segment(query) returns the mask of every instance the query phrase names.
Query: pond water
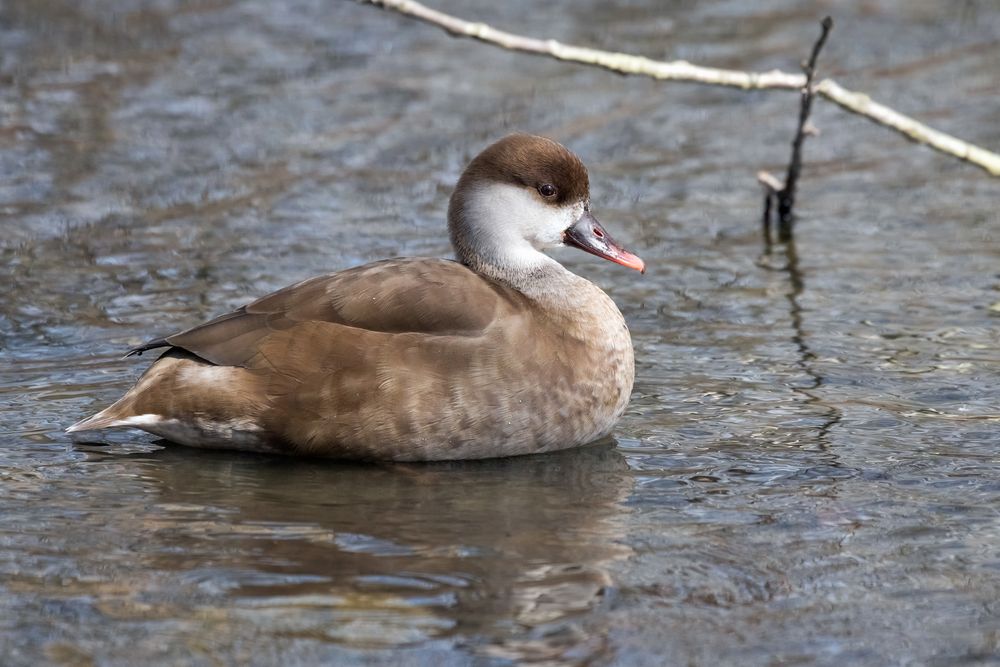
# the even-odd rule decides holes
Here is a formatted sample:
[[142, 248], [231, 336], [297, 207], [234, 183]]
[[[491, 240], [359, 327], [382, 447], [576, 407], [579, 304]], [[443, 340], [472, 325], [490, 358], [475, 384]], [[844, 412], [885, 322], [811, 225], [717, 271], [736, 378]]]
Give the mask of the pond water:
[[[808, 142], [795, 243], [764, 251], [758, 169], [782, 170], [798, 111], [795, 94], [742, 92], [649, 81], [497, 50], [349, 1], [3, 0], [0, 11], [0, 649], [3, 665], [262, 664], [360, 663], [369, 665], [970, 664], [1000, 662], [1000, 181], [818, 101], [813, 117], [822, 134]], [[443, 222], [449, 190], [468, 159], [490, 141], [513, 129], [545, 133], [571, 146], [590, 167], [595, 209], [608, 228], [648, 262], [645, 277], [571, 250], [558, 257], [608, 290], [631, 323], [637, 358], [636, 394], [612, 441], [554, 455], [475, 463], [364, 466], [192, 451], [126, 432], [104, 447], [72, 444], [62, 429], [118, 397], [149, 361], [119, 358], [131, 344], [183, 328], [304, 277], [385, 257], [449, 254]], [[830, 11], [837, 23], [820, 63], [823, 74], [978, 144], [1000, 149], [1000, 8], [990, 0], [841, 2], [476, 2], [434, 2], [434, 6], [518, 32], [666, 58], [755, 70], [798, 67]]]

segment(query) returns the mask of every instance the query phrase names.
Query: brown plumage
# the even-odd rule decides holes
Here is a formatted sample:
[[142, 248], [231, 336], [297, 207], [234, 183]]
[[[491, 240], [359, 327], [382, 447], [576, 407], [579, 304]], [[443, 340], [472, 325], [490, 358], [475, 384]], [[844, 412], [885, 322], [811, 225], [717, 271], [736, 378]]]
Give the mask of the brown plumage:
[[557, 143], [528, 135], [514, 135], [494, 144], [474, 159], [460, 179], [449, 210], [449, 227], [459, 261], [415, 258], [386, 260], [311, 279], [288, 287], [202, 325], [140, 346], [132, 352], [169, 347], [118, 403], [68, 429], [75, 431], [130, 425], [187, 445], [360, 459], [424, 460], [478, 458], [543, 452], [585, 444], [608, 433], [627, 405], [634, 374], [631, 340], [619, 310], [599, 288], [565, 269], [538, 249], [566, 242], [639, 270], [642, 262], [616, 244], [590, 214], [587, 171], [575, 156]]

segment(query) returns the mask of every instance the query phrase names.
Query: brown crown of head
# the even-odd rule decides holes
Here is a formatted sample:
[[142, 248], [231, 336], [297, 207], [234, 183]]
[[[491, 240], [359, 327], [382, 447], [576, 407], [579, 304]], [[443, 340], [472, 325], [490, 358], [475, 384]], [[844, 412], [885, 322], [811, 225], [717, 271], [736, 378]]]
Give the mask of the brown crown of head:
[[559, 205], [581, 201], [587, 202], [589, 198], [589, 178], [586, 168], [577, 156], [559, 143], [543, 137], [526, 134], [512, 134], [492, 144], [475, 157], [466, 169], [459, 182], [459, 188], [470, 181], [493, 181], [538, 189], [545, 185], [555, 186], [556, 194], [546, 199], [550, 204]]

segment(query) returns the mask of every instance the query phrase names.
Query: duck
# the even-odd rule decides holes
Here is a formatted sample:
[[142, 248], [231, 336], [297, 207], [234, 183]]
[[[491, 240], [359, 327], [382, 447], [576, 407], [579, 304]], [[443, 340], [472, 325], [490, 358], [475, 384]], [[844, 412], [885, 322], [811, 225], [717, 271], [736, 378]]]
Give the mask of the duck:
[[557, 141], [529, 134], [512, 134], [488, 146], [467, 165], [451, 196], [447, 212], [448, 232], [456, 258], [391, 258], [311, 278], [267, 295], [195, 327], [149, 341], [128, 351], [127, 358], [163, 348], [163, 352], [116, 403], [66, 429], [71, 433], [123, 427], [140, 429], [171, 442], [192, 447], [351, 460], [430, 461], [493, 458], [542, 453], [582, 446], [608, 436], [630, 402], [635, 371], [631, 334], [617, 304], [598, 286], [571, 271], [543, 251], [568, 245], [644, 274], [645, 262], [616, 242], [591, 211], [588, 171], [580, 159]]

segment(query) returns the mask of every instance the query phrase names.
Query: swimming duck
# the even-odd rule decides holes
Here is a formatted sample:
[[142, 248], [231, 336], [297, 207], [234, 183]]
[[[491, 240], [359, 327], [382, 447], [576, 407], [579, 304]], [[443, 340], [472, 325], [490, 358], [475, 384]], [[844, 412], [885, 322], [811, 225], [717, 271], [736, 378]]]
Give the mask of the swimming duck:
[[407, 461], [487, 458], [538, 453], [580, 446], [607, 435], [627, 407], [635, 374], [630, 333], [616, 304], [597, 286], [569, 271], [541, 250], [567, 244], [643, 273], [644, 262], [615, 241], [591, 213], [588, 172], [580, 160], [560, 143], [534, 135], [514, 134], [487, 147], [465, 168], [450, 200], [447, 225], [457, 261], [429, 258], [394, 258], [315, 277], [277, 291], [199, 326], [151, 341], [131, 350], [127, 356], [167, 348], [118, 402], [67, 429], [72, 432], [118, 427], [135, 427], [188, 446], [350, 459]]

